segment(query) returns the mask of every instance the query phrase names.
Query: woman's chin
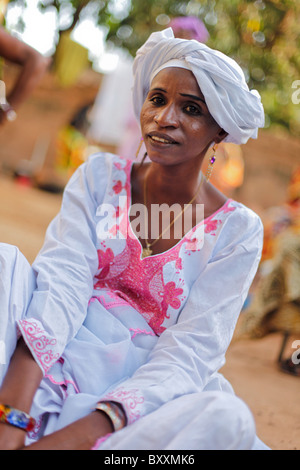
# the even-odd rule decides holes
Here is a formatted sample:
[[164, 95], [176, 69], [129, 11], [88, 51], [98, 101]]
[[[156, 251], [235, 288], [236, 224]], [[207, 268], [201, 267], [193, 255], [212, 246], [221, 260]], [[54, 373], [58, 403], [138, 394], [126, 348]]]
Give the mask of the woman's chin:
[[151, 151], [147, 152], [149, 158], [151, 162], [160, 164], [165, 165], [173, 165], [179, 162], [174, 155], [171, 155], [166, 152], [163, 152]]

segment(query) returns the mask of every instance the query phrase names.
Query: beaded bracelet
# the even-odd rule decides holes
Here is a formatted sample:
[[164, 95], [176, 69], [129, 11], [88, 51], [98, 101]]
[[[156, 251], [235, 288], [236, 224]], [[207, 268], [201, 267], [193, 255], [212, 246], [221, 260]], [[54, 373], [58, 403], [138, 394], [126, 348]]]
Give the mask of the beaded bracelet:
[[0, 422], [12, 425], [25, 431], [28, 432], [32, 431], [35, 425], [36, 421], [31, 416], [24, 412], [17, 409], [13, 408], [8, 405], [0, 404]]
[[98, 411], [103, 411], [110, 419], [112, 423], [115, 432], [125, 427], [126, 423], [126, 418], [124, 412], [123, 413], [121, 409], [116, 403], [110, 402], [98, 402], [95, 409]]

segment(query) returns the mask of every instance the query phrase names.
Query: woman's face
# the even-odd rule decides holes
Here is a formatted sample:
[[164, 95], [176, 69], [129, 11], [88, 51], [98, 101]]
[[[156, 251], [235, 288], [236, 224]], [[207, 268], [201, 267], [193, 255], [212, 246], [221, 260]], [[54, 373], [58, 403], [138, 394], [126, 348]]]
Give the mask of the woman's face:
[[225, 136], [224, 132], [211, 116], [205, 103], [203, 95], [192, 72], [181, 68], [170, 67], [162, 70], [154, 77], [148, 94], [141, 111], [141, 125], [143, 137], [149, 158], [153, 161], [167, 165], [173, 165], [197, 159], [202, 159], [212, 142], [220, 142]]

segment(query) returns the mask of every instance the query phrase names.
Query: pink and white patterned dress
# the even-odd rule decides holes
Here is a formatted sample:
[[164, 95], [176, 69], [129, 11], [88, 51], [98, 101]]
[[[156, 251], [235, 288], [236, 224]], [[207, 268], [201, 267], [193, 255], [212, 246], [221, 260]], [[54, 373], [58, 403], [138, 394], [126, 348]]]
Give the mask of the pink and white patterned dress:
[[[20, 254], [16, 255], [11, 284], [15, 299], [13, 307], [7, 299], [11, 320], [2, 320], [1, 336], [12, 345], [16, 336], [9, 334], [9, 321], [17, 324], [16, 334], [22, 335], [44, 374], [44, 378], [35, 398], [31, 412], [37, 418], [38, 426], [30, 438], [35, 439], [65, 425], [86, 414], [96, 402], [102, 399], [111, 399], [123, 404], [129, 425], [157, 410], [163, 405], [178, 398], [203, 391], [213, 390], [233, 393], [230, 385], [218, 371], [225, 362], [225, 354], [229, 344], [240, 312], [259, 263], [262, 245], [262, 225], [258, 216], [237, 201], [229, 200], [216, 212], [192, 229], [173, 247], [166, 252], [142, 259], [142, 248], [129, 223], [129, 210], [131, 203], [131, 171], [133, 162], [110, 154], [96, 154], [80, 167], [70, 180], [64, 193], [61, 210], [48, 228], [44, 245], [31, 268], [25, 264]], [[0, 250], [0, 261], [7, 264], [4, 246]], [[108, 236], [100, 238], [104, 225]], [[21, 274], [17, 272], [18, 263], [23, 265]], [[0, 285], [0, 301], [5, 294]]]

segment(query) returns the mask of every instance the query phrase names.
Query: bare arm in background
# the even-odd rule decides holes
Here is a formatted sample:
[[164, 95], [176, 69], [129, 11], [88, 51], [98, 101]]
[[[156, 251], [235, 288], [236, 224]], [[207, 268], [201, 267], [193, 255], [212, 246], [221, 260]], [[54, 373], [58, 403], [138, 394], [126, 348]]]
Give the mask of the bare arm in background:
[[[16, 111], [38, 84], [44, 75], [51, 62], [51, 58], [46, 58], [33, 48], [7, 33], [4, 29], [0, 27], [0, 56], [9, 62], [19, 65], [22, 69], [13, 87], [10, 91], [7, 97], [7, 101], [11, 107]], [[0, 110], [0, 125], [5, 123], [6, 119], [6, 113], [2, 110]]]

